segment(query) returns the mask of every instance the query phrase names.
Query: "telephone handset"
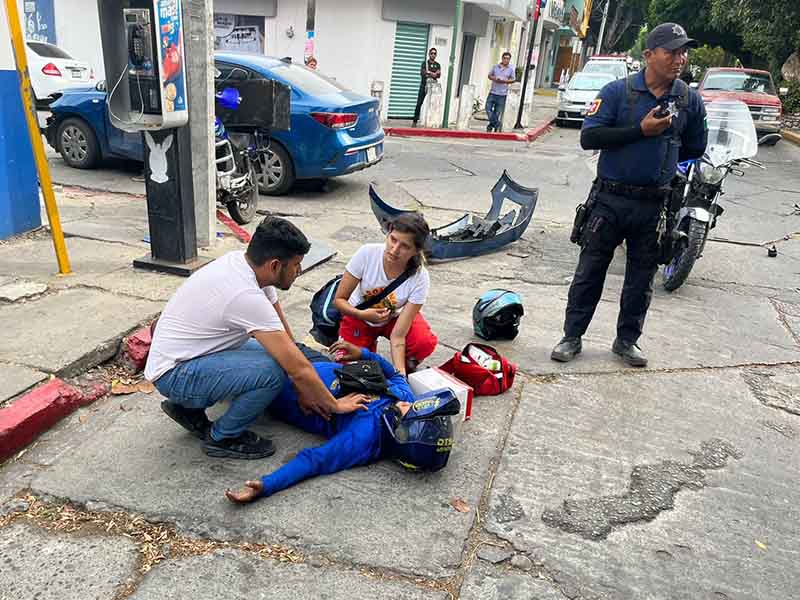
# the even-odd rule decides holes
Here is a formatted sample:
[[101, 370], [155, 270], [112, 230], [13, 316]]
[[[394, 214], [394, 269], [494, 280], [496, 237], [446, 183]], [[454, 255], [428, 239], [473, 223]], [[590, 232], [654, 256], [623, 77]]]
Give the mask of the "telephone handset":
[[149, 36], [143, 25], [139, 24], [135, 24], [128, 27], [128, 55], [129, 61], [132, 66], [140, 68], [144, 66], [149, 54], [147, 46], [149, 42]]

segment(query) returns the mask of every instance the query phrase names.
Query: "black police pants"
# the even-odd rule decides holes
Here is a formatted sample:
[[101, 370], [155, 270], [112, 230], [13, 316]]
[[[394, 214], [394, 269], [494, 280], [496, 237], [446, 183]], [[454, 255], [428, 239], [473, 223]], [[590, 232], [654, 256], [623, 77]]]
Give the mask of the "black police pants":
[[417, 102], [414, 115], [413, 122], [417, 123], [420, 117], [421, 109], [423, 103], [427, 92], [427, 87], [424, 85], [420, 87], [418, 94]]
[[617, 246], [625, 240], [627, 253], [626, 269], [617, 324], [617, 338], [628, 343], [635, 343], [641, 336], [645, 318], [652, 297], [653, 279], [658, 267], [659, 250], [657, 229], [662, 205], [661, 201], [636, 199], [601, 192], [597, 195], [595, 205], [588, 218], [578, 265], [569, 291], [564, 330], [566, 337], [581, 337], [587, 330], [601, 296], [607, 271]]

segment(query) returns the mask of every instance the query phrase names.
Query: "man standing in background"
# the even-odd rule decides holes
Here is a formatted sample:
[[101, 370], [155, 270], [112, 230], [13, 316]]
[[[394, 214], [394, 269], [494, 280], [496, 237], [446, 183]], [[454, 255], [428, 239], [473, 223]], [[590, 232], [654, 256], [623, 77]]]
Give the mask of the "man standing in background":
[[412, 126], [416, 127], [420, 116], [421, 107], [427, 92], [427, 87], [428, 81], [435, 81], [439, 79], [441, 75], [441, 66], [436, 60], [438, 54], [436, 48], [430, 48], [427, 60], [423, 61], [421, 68], [421, 82]]
[[487, 128], [487, 132], [495, 131], [500, 132], [502, 128], [501, 124], [507, 97], [509, 85], [516, 81], [515, 72], [515, 68], [510, 65], [511, 56], [510, 52], [504, 52], [501, 58], [501, 62], [493, 67], [488, 77], [492, 82], [491, 90], [486, 103], [486, 110], [489, 121]]

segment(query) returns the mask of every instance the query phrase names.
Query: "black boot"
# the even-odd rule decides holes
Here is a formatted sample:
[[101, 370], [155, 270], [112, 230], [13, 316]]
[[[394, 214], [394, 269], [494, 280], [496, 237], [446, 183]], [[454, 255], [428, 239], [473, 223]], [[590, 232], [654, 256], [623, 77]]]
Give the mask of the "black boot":
[[203, 445], [204, 452], [211, 457], [243, 459], [257, 459], [270, 456], [275, 453], [275, 447], [271, 440], [259, 436], [253, 432], [246, 431], [234, 438], [228, 438], [218, 441], [215, 440], [209, 435]]
[[204, 409], [190, 409], [164, 400], [161, 404], [162, 410], [174, 421], [182, 427], [200, 439], [205, 440], [208, 435], [211, 426], [211, 422], [207, 417]]
[[625, 342], [617, 338], [613, 343], [612, 348], [612, 352], [620, 357], [627, 365], [634, 367], [647, 367], [648, 361], [637, 344]]
[[561, 340], [553, 350], [551, 354], [551, 359], [560, 362], [569, 362], [575, 358], [582, 350], [582, 342], [580, 337], [564, 337]]

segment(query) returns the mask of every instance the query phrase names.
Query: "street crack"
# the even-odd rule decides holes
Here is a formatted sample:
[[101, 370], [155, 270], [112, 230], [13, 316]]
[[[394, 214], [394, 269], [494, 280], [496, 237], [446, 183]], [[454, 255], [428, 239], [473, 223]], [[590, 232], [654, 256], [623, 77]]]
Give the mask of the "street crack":
[[742, 371], [742, 376], [752, 392], [761, 403], [767, 406], [800, 416], [800, 368], [789, 366], [783, 369], [775, 368], [753, 368]]
[[652, 521], [663, 511], [673, 509], [675, 495], [683, 489], [700, 489], [705, 486], [705, 471], [723, 469], [730, 457], [738, 459], [743, 455], [733, 445], [724, 440], [716, 438], [701, 443], [700, 451], [689, 451], [693, 458], [692, 463], [687, 463], [669, 460], [650, 465], [635, 465], [632, 471], [629, 489], [625, 494], [564, 501], [561, 507], [545, 509], [541, 517], [543, 522], [550, 527], [577, 534], [589, 540], [603, 540], [617, 527], [642, 521]]

